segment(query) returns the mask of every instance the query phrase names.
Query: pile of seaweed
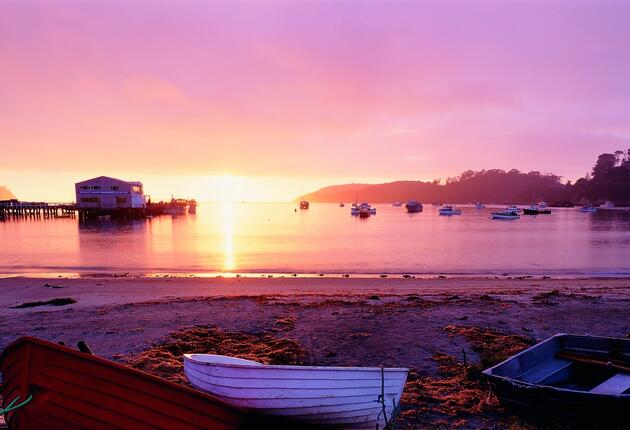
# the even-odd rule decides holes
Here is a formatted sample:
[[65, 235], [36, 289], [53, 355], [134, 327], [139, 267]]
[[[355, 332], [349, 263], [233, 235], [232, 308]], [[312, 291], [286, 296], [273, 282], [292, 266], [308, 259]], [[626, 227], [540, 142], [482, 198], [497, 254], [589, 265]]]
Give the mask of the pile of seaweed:
[[513, 428], [527, 426], [517, 426], [513, 418], [505, 414], [497, 399], [491, 392], [488, 385], [481, 377], [481, 370], [487, 366], [495, 364], [524, 349], [534, 342], [522, 336], [502, 333], [486, 328], [471, 326], [447, 325], [444, 329], [450, 336], [462, 335], [470, 342], [472, 350], [479, 354], [480, 363], [471, 364], [464, 357], [460, 359], [440, 352], [433, 355], [433, 359], [438, 363], [438, 376], [421, 375], [411, 370], [401, 402], [400, 427], [414, 428], [418, 424], [431, 428], [483, 427], [499, 420]]
[[183, 353], [206, 353], [232, 356], [256, 361], [267, 364], [303, 364], [305, 352], [296, 340], [284, 338], [279, 338], [270, 333], [257, 333], [253, 334], [235, 331], [225, 331], [216, 327], [196, 326], [172, 333], [167, 339], [153, 345], [148, 349], [138, 354], [131, 356], [120, 356], [114, 357], [135, 368], [165, 379], [185, 385], [189, 385], [183, 373]]

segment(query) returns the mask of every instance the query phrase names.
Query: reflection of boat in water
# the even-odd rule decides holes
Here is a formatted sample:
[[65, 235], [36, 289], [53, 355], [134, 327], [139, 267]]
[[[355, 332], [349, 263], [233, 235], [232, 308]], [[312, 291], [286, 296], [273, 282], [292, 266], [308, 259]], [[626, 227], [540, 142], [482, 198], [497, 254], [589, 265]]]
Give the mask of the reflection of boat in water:
[[305, 200], [301, 200], [299, 204], [300, 209], [309, 209], [309, 202]]
[[546, 208], [546, 205], [544, 208], [539, 205], [533, 204], [528, 208], [524, 208], [523, 211], [523, 215], [528, 215], [551, 214], [551, 210]]
[[492, 219], [514, 220], [520, 218], [520, 215], [516, 212], [514, 211], [510, 208], [509, 208], [502, 211], [494, 212], [492, 214]]
[[351, 428], [384, 429], [386, 422], [392, 422], [399, 404], [409, 369], [405, 368], [370, 367], [347, 367], [272, 365], [233, 357], [207, 354], [184, 354], [184, 373], [193, 386], [237, 407], [265, 414], [283, 417], [294, 422], [328, 428]]
[[585, 213], [596, 213], [598, 208], [590, 204], [589, 205], [581, 206], [583, 207], [579, 208], [579, 211]]
[[392, 202], [392, 206], [396, 207], [400, 207], [402, 206], [402, 202], [398, 201], [397, 201], [393, 203]]
[[543, 412], [548, 416], [564, 416], [571, 419], [584, 418], [597, 420], [597, 426], [588, 426], [584, 428], [599, 428], [602, 423], [606, 424], [603, 428], [626, 428], [630, 406], [630, 339], [558, 334], [525, 350], [483, 372], [493, 386], [493, 390], [504, 405], [526, 410]]
[[484, 209], [485, 207], [485, 205], [484, 204], [480, 202], [476, 202], [475, 204], [475, 208], [478, 209]]
[[454, 207], [456, 206], [450, 205], [443, 205], [439, 210], [439, 214], [442, 215], [448, 215], [446, 216], [455, 215], [461, 215], [462, 212], [461, 209]]
[[408, 213], [418, 213], [423, 211], [423, 205], [419, 202], [412, 200], [405, 205]]

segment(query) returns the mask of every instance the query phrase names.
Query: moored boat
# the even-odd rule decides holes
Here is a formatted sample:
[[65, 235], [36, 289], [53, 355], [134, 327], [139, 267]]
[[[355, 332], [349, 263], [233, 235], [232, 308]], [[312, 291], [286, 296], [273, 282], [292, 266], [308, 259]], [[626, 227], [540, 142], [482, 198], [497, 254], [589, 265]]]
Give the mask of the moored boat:
[[423, 206], [421, 203], [414, 200], [410, 200], [405, 206], [408, 213], [418, 213], [423, 211]]
[[345, 207], [345, 203], [344, 202], [340, 202], [339, 205], [339, 207]]
[[439, 210], [439, 214], [442, 215], [461, 215], [462, 212], [461, 209], [454, 207], [456, 206], [450, 205], [443, 205]]
[[482, 372], [488, 378], [494, 387], [494, 391], [504, 405], [544, 412], [549, 414], [576, 417], [589, 417], [600, 422], [610, 419], [623, 425], [628, 423], [628, 411], [630, 411], [630, 339], [558, 334], [527, 349], [503, 362]]
[[478, 201], [478, 202], [475, 203], [475, 209], [484, 209], [485, 207], [486, 206], [482, 203]]
[[551, 210], [546, 208], [546, 205], [544, 208], [538, 205], [534, 204], [528, 208], [524, 208], [523, 211], [523, 215], [528, 215], [551, 214]]
[[398, 201], [397, 201], [393, 203], [392, 202], [392, 206], [396, 207], [400, 207], [402, 206], [402, 202]]
[[580, 212], [587, 213], [596, 213], [597, 211], [597, 207], [594, 206], [589, 204], [590, 205], [585, 205], [580, 208], [579, 209]]
[[367, 218], [371, 216], [371, 211], [367, 208], [361, 207], [359, 210], [359, 217], [362, 218]]
[[512, 220], [519, 219], [520, 215], [516, 212], [510, 208], [508, 208], [502, 211], [494, 212], [491, 214], [491, 218], [494, 219]]
[[96, 430], [123, 429], [178, 429], [185, 430], [220, 429], [238, 429], [245, 412], [212, 396], [93, 355], [31, 337], [24, 337], [7, 346], [0, 357], [0, 367], [3, 375], [2, 396], [6, 405], [18, 396], [20, 402], [33, 395], [29, 403], [4, 415], [11, 430], [92, 429]]
[[305, 200], [301, 200], [299, 204], [300, 209], [309, 209], [310, 204], [309, 203], [309, 202]]
[[[399, 404], [409, 368], [296, 366], [278, 365], [266, 365], [253, 361], [230, 357], [205, 354], [184, 354], [184, 373], [194, 387], [210, 393], [235, 406], [268, 415], [281, 416], [296, 422], [330, 427], [375, 428], [384, 428], [385, 420], [391, 421]], [[383, 392], [383, 403], [379, 403]]]
[[512, 211], [515, 212], [520, 215], [524, 213], [523, 209], [519, 208], [518, 206], [513, 204], [514, 205], [510, 205], [507, 209]]
[[539, 201], [541, 202], [537, 202], [539, 203], [537, 204], [540, 209], [545, 209], [549, 206], [548, 205], [545, 201]]

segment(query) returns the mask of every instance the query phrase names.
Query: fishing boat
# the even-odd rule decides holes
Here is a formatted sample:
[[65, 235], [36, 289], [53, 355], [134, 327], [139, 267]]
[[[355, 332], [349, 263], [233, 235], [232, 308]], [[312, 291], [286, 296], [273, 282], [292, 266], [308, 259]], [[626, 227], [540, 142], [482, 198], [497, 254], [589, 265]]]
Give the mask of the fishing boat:
[[359, 210], [359, 217], [362, 218], [367, 218], [371, 216], [371, 211], [367, 208], [361, 207]]
[[551, 210], [546, 208], [546, 205], [544, 208], [537, 204], [533, 204], [528, 208], [524, 208], [523, 211], [523, 215], [528, 215], [551, 214]]
[[490, 380], [498, 397], [504, 405], [543, 411], [555, 415], [590, 416], [600, 422], [611, 419], [627, 425], [630, 411], [630, 339], [558, 334], [525, 350], [503, 362], [484, 371], [485, 376]]
[[597, 207], [594, 206], [589, 204], [590, 205], [581, 206], [583, 207], [579, 208], [579, 211], [585, 213], [596, 213], [597, 211]]
[[266, 365], [258, 362], [226, 356], [203, 354], [184, 354], [184, 373], [193, 386], [209, 393], [237, 407], [269, 415], [281, 416], [299, 423], [330, 427], [375, 428], [384, 428], [386, 423], [392, 421], [399, 404], [409, 369], [405, 368], [294, 366], [284, 365]]
[[478, 201], [478, 202], [475, 203], [475, 209], [484, 209], [485, 207], [486, 206], [482, 203]]
[[339, 203], [339, 207], [345, 207], [345, 203], [341, 202]]
[[491, 214], [491, 218], [493, 219], [512, 220], [519, 219], [520, 215], [516, 212], [509, 208], [506, 209], [502, 211], [494, 212]]
[[392, 202], [392, 206], [396, 207], [400, 207], [402, 206], [402, 202], [398, 201], [397, 201], [393, 203]]
[[405, 206], [408, 213], [418, 213], [423, 211], [423, 206], [421, 203], [414, 200], [410, 200]]
[[351, 215], [359, 215], [360, 210], [359, 206], [355, 203], [353, 203], [350, 211]]
[[462, 211], [452, 205], [443, 205], [439, 210], [439, 215], [448, 215], [446, 216], [455, 215], [461, 215]]
[[520, 215], [524, 213], [523, 209], [520, 208], [516, 205], [512, 205], [507, 208], [507, 209], [512, 211], [515, 212]]
[[545, 209], [549, 206], [548, 205], [545, 201], [539, 201], [541, 202], [537, 202], [539, 203], [537, 204], [540, 209]]
[[299, 204], [300, 209], [309, 209], [310, 204], [309, 203], [309, 202], [305, 200], [301, 200]]
[[2, 396], [5, 406], [19, 396], [18, 404], [32, 397], [26, 405], [5, 414], [10, 430], [92, 429], [97, 430], [124, 429], [172, 429], [191, 430], [214, 429], [238, 429], [246, 412], [212, 396], [90, 354], [31, 337], [22, 337], [7, 347], [0, 356], [0, 368], [3, 375]]

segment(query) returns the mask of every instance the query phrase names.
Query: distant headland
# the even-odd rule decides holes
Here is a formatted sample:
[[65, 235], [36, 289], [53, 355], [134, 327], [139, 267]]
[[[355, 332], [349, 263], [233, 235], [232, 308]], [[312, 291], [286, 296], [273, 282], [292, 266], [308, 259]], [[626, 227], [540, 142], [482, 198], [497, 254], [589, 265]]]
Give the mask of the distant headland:
[[561, 177], [554, 174], [535, 171], [525, 173], [515, 169], [507, 171], [496, 169], [476, 171], [468, 170], [454, 178], [449, 178], [445, 181], [434, 180], [430, 182], [416, 181], [397, 181], [379, 184], [348, 184], [328, 186], [296, 198], [316, 202], [346, 202], [358, 200], [379, 203], [409, 200], [413, 199], [425, 202], [442, 202], [471, 203], [476, 201], [500, 204], [518, 203], [522, 205], [543, 199], [555, 206], [570, 206], [588, 202], [599, 203], [610, 201], [619, 206], [630, 206], [630, 150], [600, 154], [591, 173], [573, 183], [569, 181], [563, 182]]
[[16, 198], [14, 194], [5, 186], [0, 186], [0, 200], [11, 200]]

